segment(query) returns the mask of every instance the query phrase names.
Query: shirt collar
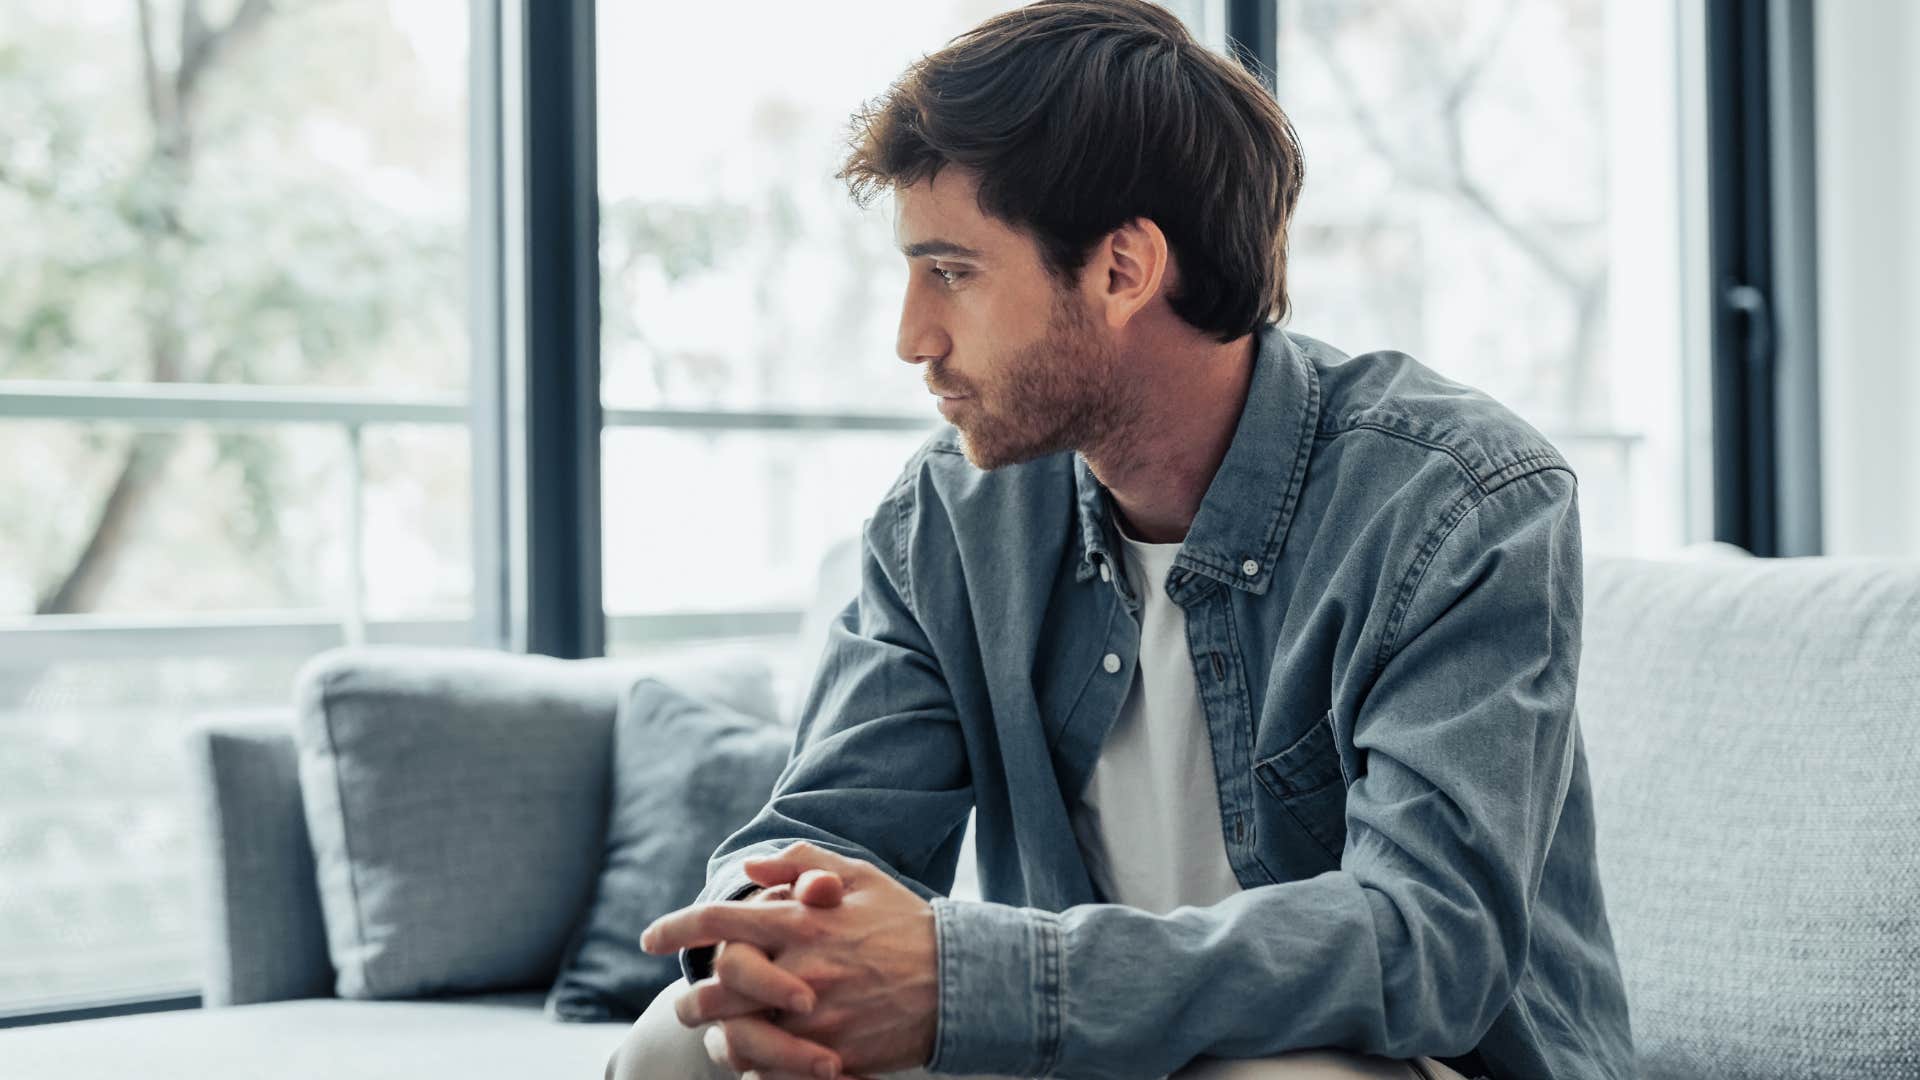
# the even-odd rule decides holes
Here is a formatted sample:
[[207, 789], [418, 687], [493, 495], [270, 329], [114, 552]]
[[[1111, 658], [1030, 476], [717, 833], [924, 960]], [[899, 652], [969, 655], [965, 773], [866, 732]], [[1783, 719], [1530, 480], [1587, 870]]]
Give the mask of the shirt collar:
[[[1196, 573], [1258, 595], [1267, 591], [1298, 502], [1319, 419], [1321, 385], [1314, 367], [1278, 326], [1268, 325], [1257, 331], [1259, 345], [1247, 394], [1230, 446], [1208, 488], [1173, 566], [1190, 574], [1175, 574], [1176, 594]], [[1082, 553], [1076, 576], [1082, 582], [1096, 574], [1101, 560], [1111, 564], [1119, 539], [1109, 531], [1110, 497], [1079, 452], [1073, 453]]]

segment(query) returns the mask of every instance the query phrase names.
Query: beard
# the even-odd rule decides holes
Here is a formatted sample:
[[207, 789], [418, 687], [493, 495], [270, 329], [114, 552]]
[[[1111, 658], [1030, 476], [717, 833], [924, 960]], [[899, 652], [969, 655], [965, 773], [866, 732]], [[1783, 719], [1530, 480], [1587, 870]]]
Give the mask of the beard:
[[959, 387], [929, 366], [926, 376], [928, 383], [970, 395], [951, 422], [958, 432], [961, 451], [976, 468], [987, 470], [1028, 461], [1063, 450], [1079, 449], [1103, 440], [1122, 415], [1112, 345], [1101, 337], [1084, 311], [1056, 292], [1046, 332], [1041, 340], [1022, 346], [992, 366], [990, 373], [974, 388]]

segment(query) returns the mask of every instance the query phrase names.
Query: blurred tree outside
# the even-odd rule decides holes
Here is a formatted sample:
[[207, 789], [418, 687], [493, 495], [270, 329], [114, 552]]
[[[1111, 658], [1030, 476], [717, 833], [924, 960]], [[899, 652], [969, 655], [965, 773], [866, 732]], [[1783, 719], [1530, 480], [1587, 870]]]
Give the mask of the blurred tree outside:
[[[458, 396], [466, 389], [466, 6], [456, 0], [74, 0], [58, 5], [10, 5], [0, 30], [0, 370], [0, 395], [11, 379], [349, 388], [393, 396]], [[194, 973], [186, 802], [177, 758], [183, 726], [200, 707], [284, 701], [298, 657], [253, 656], [102, 661], [79, 654], [38, 669], [0, 659], [0, 1003], [190, 981]], [[0, 421], [0, 458], [8, 463], [0, 509], [0, 616], [325, 607], [341, 582], [343, 445], [339, 430], [308, 425], [142, 427], [112, 421]], [[366, 430], [369, 518], [420, 534], [425, 561], [463, 563], [423, 578], [420, 595], [443, 604], [467, 600], [468, 468], [464, 433], [375, 426]]]
[[1684, 235], [1674, 12], [1586, 0], [1534, 4], [1511, 0], [1280, 0], [1279, 92], [1306, 145], [1307, 179], [1288, 245], [1296, 328], [1354, 354], [1385, 348], [1405, 352], [1450, 378], [1486, 391], [1539, 429], [1564, 452], [1579, 477], [1584, 543], [1588, 554], [1640, 552], [1681, 545], [1688, 530], [1689, 464], [1697, 453], [1684, 406], [1689, 375], [1680, 284]]
[[[464, 386], [464, 130], [446, 130], [464, 106], [423, 94], [409, 44], [385, 4], [255, 0], [219, 5], [198, 0], [93, 2], [17, 9], [0, 32], [0, 111], [13, 118], [0, 137], [0, 228], [11, 240], [0, 252], [0, 378], [240, 383], [458, 391]], [[321, 600], [282, 555], [281, 502], [303, 480], [278, 440], [242, 429], [212, 435], [211, 476], [190, 476], [190, 490], [167, 489], [168, 466], [188, 433], [102, 424], [58, 424], [0, 433], [10, 443], [30, 439], [38, 474], [8, 478], [30, 489], [0, 504], [5, 606], [45, 614], [118, 608], [113, 584], [131, 549], [157, 540], [140, 523], [155, 500], [190, 497], [216, 537], [250, 560], [249, 607], [316, 605]]]
[[[1492, 393], [1544, 428], [1607, 427], [1611, 419], [1606, 378], [1608, 265], [1602, 4], [1595, 0], [1529, 5], [1517, 0], [1450, 0], [1409, 4], [1401, 0], [1282, 0], [1283, 100], [1303, 129], [1309, 167], [1302, 215], [1316, 230], [1294, 243], [1308, 262], [1324, 254], [1315, 247], [1364, 245], [1370, 236], [1412, 219], [1434, 240], [1466, 234], [1471, 244], [1420, 244], [1362, 257], [1385, 280], [1392, 281], [1395, 259], [1414, 260], [1411, 301], [1438, 316], [1458, 310], [1486, 328], [1467, 341], [1430, 320], [1405, 326], [1388, 344]], [[1481, 357], [1467, 371], [1447, 360], [1461, 353]], [[1364, 331], [1372, 341], [1387, 337], [1377, 325]], [[1371, 348], [1362, 339], [1335, 346]], [[1340, 171], [1313, 170], [1316, 159]], [[1528, 79], [1551, 70], [1552, 81]]]

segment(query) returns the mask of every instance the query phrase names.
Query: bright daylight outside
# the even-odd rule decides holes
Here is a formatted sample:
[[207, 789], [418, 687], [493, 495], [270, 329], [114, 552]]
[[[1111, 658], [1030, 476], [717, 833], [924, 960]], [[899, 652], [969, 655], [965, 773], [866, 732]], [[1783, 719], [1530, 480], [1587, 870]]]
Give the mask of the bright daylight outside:
[[[464, 643], [474, 577], [468, 389], [468, 8], [458, 0], [76, 0], [8, 6], [0, 39], [0, 459], [7, 462], [0, 499], [0, 1007], [193, 988], [199, 943], [182, 733], [209, 712], [284, 712], [293, 673], [313, 654], [386, 625], [424, 641]], [[675, 644], [641, 628], [651, 614], [801, 611], [829, 546], [854, 532], [938, 414], [892, 343], [905, 274], [885, 201], [861, 212], [833, 178], [848, 115], [914, 58], [1006, 4], [947, 1], [889, 6], [757, 2], [723, 5], [600, 3], [598, 12], [604, 600], [613, 652]], [[1579, 472], [1588, 551], [1659, 551], [1691, 538], [1679, 269], [1680, 190], [1672, 14], [1659, 5], [1577, 0], [1282, 0], [1277, 90], [1305, 145], [1306, 183], [1290, 246], [1294, 329], [1351, 353], [1397, 349], [1505, 401], [1561, 445]], [[804, 431], [734, 422], [702, 430], [700, 415], [818, 413]], [[1225, 42], [1222, 3], [1172, 4], [1214, 48]]]
[[[181, 733], [198, 712], [285, 704], [294, 670], [352, 620], [438, 620], [459, 628], [469, 601], [466, 288], [466, 4], [459, 2], [228, 4], [150, 0], [79, 0], [60, 4], [11, 4], [0, 28], [0, 354], [0, 459], [8, 462], [0, 508], [0, 1006], [192, 986], [197, 961]], [[315, 391], [371, 405], [297, 423], [277, 422]]]

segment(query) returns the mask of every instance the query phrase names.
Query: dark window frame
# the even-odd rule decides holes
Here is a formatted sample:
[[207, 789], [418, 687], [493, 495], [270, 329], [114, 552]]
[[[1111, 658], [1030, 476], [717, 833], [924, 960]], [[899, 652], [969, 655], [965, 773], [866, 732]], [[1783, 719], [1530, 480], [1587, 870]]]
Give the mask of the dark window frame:
[[1227, 25], [1226, 32], [1228, 51], [1262, 81], [1270, 93], [1277, 93], [1277, 66], [1279, 35], [1278, 16], [1279, 0], [1227, 0]]
[[171, 993], [158, 996], [140, 996], [122, 997], [76, 1005], [68, 1004], [50, 1008], [32, 1007], [0, 1013], [0, 1029], [82, 1020], [201, 1008], [202, 996], [197, 992], [185, 993]]
[[474, 0], [472, 16], [500, 46], [473, 54], [475, 108], [474, 189], [488, 214], [476, 217], [474, 399], [476, 623], [482, 644], [570, 659], [602, 656], [607, 635], [601, 593], [601, 435], [595, 0]]
[[1817, 222], [1815, 217], [1811, 0], [1708, 0], [1705, 9], [1711, 404], [1714, 537], [1760, 556], [1815, 555], [1822, 551], [1818, 382]]

